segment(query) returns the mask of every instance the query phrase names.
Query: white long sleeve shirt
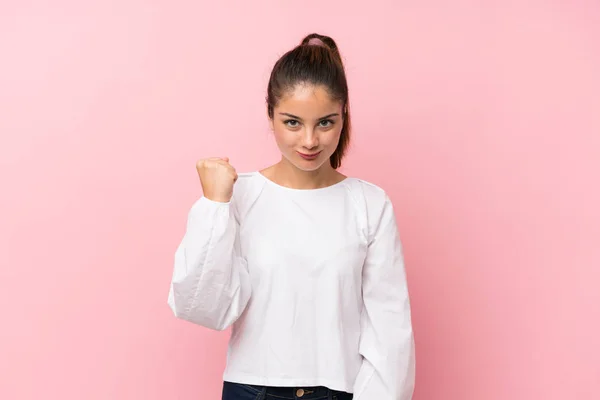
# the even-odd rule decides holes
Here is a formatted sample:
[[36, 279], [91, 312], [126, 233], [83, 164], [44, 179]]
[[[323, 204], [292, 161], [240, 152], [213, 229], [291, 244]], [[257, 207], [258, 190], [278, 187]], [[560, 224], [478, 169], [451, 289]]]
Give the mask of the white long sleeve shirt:
[[291, 189], [274, 183], [258, 172], [239, 174], [231, 202], [220, 203], [201, 197], [190, 210], [185, 234], [176, 252], [168, 303], [177, 317], [216, 330], [232, 327], [227, 356], [227, 364], [223, 377], [226, 381], [257, 385], [298, 387], [321, 386], [353, 393], [356, 400], [408, 400], [412, 398], [415, 378], [415, 352], [408, 291], [402, 249], [392, 204], [388, 196], [381, 188], [360, 179], [350, 178], [332, 186], [310, 190]]

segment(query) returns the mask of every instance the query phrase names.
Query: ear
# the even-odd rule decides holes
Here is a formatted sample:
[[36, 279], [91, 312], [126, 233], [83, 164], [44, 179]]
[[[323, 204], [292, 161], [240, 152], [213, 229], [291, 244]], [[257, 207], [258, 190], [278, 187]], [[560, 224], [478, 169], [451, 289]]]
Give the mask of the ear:
[[269, 118], [269, 126], [271, 131], [274, 131], [274, 120], [271, 118]]

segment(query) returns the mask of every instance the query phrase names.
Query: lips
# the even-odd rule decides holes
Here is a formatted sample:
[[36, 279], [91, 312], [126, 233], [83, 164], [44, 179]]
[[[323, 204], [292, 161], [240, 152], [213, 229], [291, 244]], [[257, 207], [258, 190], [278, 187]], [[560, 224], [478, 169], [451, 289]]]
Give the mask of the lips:
[[319, 152], [312, 154], [307, 154], [299, 152], [297, 153], [303, 158], [307, 160], [313, 160], [317, 158], [321, 152]]

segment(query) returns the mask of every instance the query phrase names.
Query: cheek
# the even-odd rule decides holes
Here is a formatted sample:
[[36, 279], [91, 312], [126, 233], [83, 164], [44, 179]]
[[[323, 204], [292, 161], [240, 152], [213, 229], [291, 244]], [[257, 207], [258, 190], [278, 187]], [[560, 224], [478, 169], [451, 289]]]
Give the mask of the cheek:
[[272, 132], [274, 132], [274, 136], [277, 144], [281, 147], [288, 147], [294, 145], [294, 144], [296, 140], [296, 136], [294, 133], [284, 129], [277, 129], [277, 128]]
[[334, 129], [328, 132], [324, 135], [323, 136], [323, 140], [328, 147], [336, 147], [339, 142], [341, 134], [341, 128], [337, 128], [339, 129]]

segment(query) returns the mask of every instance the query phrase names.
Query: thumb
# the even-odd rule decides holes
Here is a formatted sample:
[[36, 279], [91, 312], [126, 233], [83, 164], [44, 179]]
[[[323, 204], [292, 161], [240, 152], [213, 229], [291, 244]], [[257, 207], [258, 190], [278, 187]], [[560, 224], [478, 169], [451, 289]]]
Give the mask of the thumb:
[[224, 161], [229, 162], [229, 157], [222, 157], [221, 159]]

